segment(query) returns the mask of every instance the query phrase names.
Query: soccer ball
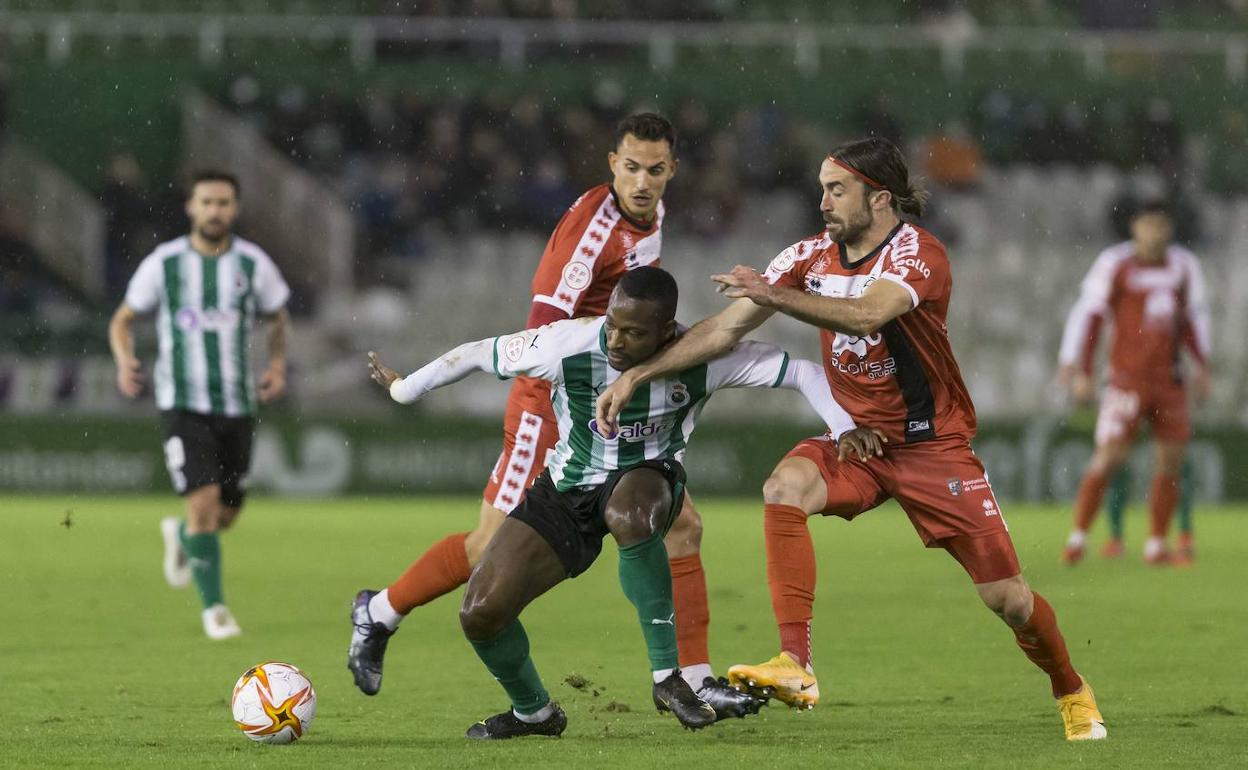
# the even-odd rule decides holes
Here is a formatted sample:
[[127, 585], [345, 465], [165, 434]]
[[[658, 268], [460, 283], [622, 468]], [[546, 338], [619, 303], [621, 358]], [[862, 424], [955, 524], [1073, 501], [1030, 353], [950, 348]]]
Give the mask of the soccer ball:
[[251, 740], [271, 744], [287, 744], [300, 738], [312, 723], [316, 712], [316, 696], [310, 680], [297, 668], [287, 663], [268, 661], [257, 665], [245, 671], [235, 684], [231, 699], [231, 709], [238, 728]]

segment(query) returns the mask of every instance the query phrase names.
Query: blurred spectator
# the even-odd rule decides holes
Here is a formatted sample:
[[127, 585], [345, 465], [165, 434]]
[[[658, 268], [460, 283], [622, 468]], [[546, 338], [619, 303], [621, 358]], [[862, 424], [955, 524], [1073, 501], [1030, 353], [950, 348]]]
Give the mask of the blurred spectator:
[[114, 156], [110, 162], [100, 196], [106, 217], [106, 245], [105, 249], [106, 281], [109, 296], [117, 296], [124, 292], [126, 284], [141, 260], [155, 246], [158, 216], [153, 212], [141, 167], [133, 155], [127, 152]]
[[928, 179], [935, 183], [954, 189], [970, 189], [980, 182], [982, 153], [979, 143], [960, 122], [949, 123], [945, 131], [925, 137], [922, 141], [920, 155], [923, 169]]

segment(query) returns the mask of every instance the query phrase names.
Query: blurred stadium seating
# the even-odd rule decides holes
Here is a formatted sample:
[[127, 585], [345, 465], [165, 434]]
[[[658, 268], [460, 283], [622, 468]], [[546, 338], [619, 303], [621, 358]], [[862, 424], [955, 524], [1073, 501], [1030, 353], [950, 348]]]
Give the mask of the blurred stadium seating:
[[[108, 373], [104, 322], [138, 260], [154, 243], [181, 231], [179, 178], [204, 155], [219, 125], [221, 158], [242, 159], [249, 232], [271, 248], [298, 288], [296, 362], [305, 375], [297, 384], [296, 405], [341, 408], [343, 394], [358, 388], [358, 352], [375, 346], [413, 363], [457, 341], [517, 326], [524, 318], [528, 281], [549, 227], [578, 192], [602, 179], [612, 123], [631, 108], [656, 107], [675, 117], [683, 137], [681, 172], [669, 191], [664, 258], [685, 289], [682, 317], [691, 321], [720, 307], [704, 276], [738, 261], [757, 264], [819, 225], [811, 179], [816, 160], [836, 141], [871, 132], [901, 141], [935, 190], [926, 223], [950, 242], [958, 281], [950, 331], [981, 413], [998, 416], [1054, 412], [1053, 364], [1063, 316], [1076, 283], [1097, 251], [1119, 236], [1124, 208], [1139, 195], [1168, 194], [1180, 205], [1182, 237], [1204, 258], [1213, 291], [1218, 369], [1214, 414], [1244, 420], [1248, 357], [1233, 332], [1247, 321], [1248, 267], [1237, 257], [1248, 245], [1248, 112], [1243, 108], [1248, 18], [1241, 3], [1018, 2], [935, 0], [908, 4], [710, 1], [620, 3], [583, 1], [373, 2], [11, 0], [0, 12], [6, 45], [0, 68], [6, 155], [39, 164], [96, 204], [62, 220], [105, 222], [99, 243], [52, 243], [34, 228], [55, 215], [47, 192], [7, 166], [0, 234], [3, 257], [0, 315], [13, 332], [3, 337], [2, 399], [12, 409], [24, 368], [58, 366]], [[447, 403], [489, 412], [502, 402], [484, 383]], [[813, 334], [778, 323], [767, 334], [812, 356]], [[101, 387], [90, 410], [124, 408]], [[308, 238], [309, 226], [332, 221], [324, 234]], [[212, 124], [186, 117], [216, 110]]]

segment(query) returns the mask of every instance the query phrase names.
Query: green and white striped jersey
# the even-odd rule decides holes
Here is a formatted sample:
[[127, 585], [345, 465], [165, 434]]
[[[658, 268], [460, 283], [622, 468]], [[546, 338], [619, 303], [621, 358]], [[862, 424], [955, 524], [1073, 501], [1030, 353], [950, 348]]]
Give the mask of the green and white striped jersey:
[[725, 356], [640, 386], [620, 414], [618, 433], [608, 438], [596, 431], [595, 404], [599, 393], [620, 375], [607, 361], [605, 316], [567, 320], [493, 339], [493, 371], [502, 379], [525, 375], [553, 382], [552, 403], [558, 424], [559, 441], [546, 463], [558, 490], [603, 483], [611, 471], [626, 468], [646, 460], [671, 458], [680, 461], [698, 418], [710, 394], [718, 389], [736, 387], [778, 387], [784, 380], [790, 357], [781, 349], [761, 342], [743, 341]]
[[193, 250], [188, 235], [162, 244], [143, 260], [130, 282], [124, 302], [138, 314], [158, 310], [159, 355], [154, 372], [157, 406], [162, 410], [178, 409], [223, 416], [247, 416], [255, 412], [256, 396], [249, 351], [256, 314], [269, 315], [283, 308], [291, 291], [271, 258], [256, 244], [235, 236], [229, 250], [218, 257], [206, 257]]

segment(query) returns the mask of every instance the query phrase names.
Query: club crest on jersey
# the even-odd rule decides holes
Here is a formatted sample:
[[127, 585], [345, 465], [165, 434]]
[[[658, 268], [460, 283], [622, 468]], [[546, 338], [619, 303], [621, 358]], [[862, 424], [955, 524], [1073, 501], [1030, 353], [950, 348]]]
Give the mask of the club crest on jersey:
[[574, 261], [568, 263], [564, 268], [562, 272], [562, 277], [565, 284], [570, 288], [574, 290], [579, 290], [583, 289], [589, 285], [592, 275], [590, 269], [581, 262]]
[[513, 363], [519, 362], [527, 346], [524, 334], [513, 335], [505, 344], [504, 349], [504, 354], [507, 360]]
[[237, 297], [248, 293], [250, 286], [247, 276], [243, 273], [240, 272], [235, 274], [233, 284], [234, 293]]
[[619, 234], [621, 245], [627, 250], [632, 250], [635, 243], [634, 239], [631, 233], [627, 231], [621, 231]]
[[679, 382], [673, 384], [670, 392], [667, 397], [668, 403], [673, 406], [678, 407], [682, 406], [687, 403], [690, 397], [686, 385]]

